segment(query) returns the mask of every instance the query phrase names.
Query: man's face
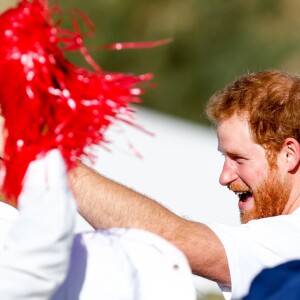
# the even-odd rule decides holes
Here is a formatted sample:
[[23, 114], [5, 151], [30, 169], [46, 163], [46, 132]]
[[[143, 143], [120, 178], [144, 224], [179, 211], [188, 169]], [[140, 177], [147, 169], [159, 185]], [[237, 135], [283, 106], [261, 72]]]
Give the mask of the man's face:
[[219, 151], [224, 155], [225, 159], [222, 171], [219, 180], [222, 185], [226, 186], [238, 195], [239, 200], [238, 204], [240, 212], [241, 222], [246, 223], [251, 220], [266, 217], [273, 216], [281, 214], [289, 198], [291, 189], [291, 185], [281, 172], [280, 168], [270, 168], [266, 157], [266, 153], [263, 147], [253, 142], [247, 120], [234, 114], [230, 119], [220, 122], [217, 127], [218, 143]]

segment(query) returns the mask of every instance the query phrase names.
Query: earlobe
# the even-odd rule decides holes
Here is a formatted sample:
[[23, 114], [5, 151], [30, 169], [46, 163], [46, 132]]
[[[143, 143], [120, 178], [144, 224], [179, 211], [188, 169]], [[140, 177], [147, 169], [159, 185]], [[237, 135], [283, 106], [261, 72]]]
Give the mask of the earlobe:
[[285, 139], [282, 150], [285, 158], [285, 161], [287, 168], [288, 171], [291, 172], [295, 171], [296, 168], [299, 168], [300, 160], [300, 145], [298, 141], [296, 139], [292, 138], [289, 138]]

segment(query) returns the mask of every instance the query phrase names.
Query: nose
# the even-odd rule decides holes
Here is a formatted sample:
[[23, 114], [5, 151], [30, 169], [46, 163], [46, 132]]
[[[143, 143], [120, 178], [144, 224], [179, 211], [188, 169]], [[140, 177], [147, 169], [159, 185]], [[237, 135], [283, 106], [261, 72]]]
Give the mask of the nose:
[[222, 171], [219, 178], [219, 183], [224, 186], [226, 186], [228, 185], [237, 179], [238, 177], [235, 166], [234, 162], [227, 158], [225, 158]]

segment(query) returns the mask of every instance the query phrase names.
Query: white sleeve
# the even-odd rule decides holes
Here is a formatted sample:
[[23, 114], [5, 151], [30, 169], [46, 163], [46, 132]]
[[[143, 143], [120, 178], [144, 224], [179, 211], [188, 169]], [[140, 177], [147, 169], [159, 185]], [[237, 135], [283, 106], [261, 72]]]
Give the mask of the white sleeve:
[[[221, 241], [225, 249], [229, 265], [231, 280], [231, 297], [225, 299], [240, 299], [247, 294], [252, 281], [265, 267], [272, 267], [290, 260], [300, 258], [300, 214], [293, 214], [291, 215], [285, 215], [257, 220], [254, 220], [246, 224], [238, 226], [230, 226], [222, 224], [207, 224], [217, 235]], [[228, 292], [225, 288], [224, 293]]]
[[10, 232], [12, 225], [18, 216], [19, 213], [18, 210], [13, 207], [12, 206], [0, 201], [0, 250], [2, 246], [7, 237], [9, 232]]
[[58, 150], [52, 150], [42, 159], [37, 160], [31, 163], [27, 172], [23, 189], [18, 199], [19, 208], [20, 212], [0, 250], [0, 291], [1, 299], [12, 300], [20, 300], [49, 299], [64, 279], [67, 273], [73, 237], [75, 221], [75, 205], [67, 183], [65, 164]]

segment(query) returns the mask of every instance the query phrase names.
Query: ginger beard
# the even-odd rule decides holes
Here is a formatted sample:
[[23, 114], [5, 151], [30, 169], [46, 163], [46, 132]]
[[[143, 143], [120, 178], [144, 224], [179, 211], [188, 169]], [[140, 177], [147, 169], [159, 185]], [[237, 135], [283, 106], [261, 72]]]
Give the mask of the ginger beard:
[[251, 190], [247, 185], [243, 184], [237, 184], [233, 183], [227, 186], [229, 189], [235, 192], [239, 192], [242, 191], [246, 192], [251, 193], [254, 198], [254, 206], [252, 209], [244, 211], [240, 211], [240, 218], [242, 225], [252, 220], [257, 219], [281, 215], [289, 199], [292, 187], [292, 185], [288, 178], [281, 179], [276, 168], [274, 168], [269, 171], [267, 177], [259, 185], [257, 189]]

